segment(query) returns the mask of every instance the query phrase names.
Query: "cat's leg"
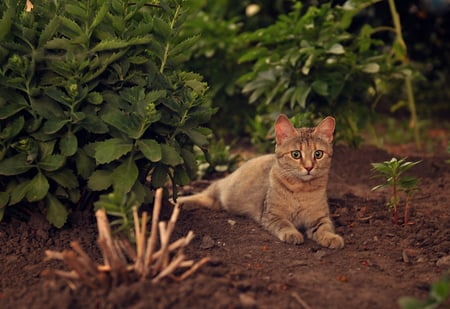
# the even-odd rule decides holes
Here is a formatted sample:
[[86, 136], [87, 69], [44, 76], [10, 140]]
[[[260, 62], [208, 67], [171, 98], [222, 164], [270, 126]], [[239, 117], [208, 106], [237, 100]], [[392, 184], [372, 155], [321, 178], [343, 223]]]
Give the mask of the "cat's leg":
[[287, 219], [280, 216], [269, 211], [264, 213], [263, 214], [261, 220], [261, 224], [270, 232], [284, 242], [292, 244], [301, 244], [305, 241], [303, 236], [294, 225], [294, 224]]
[[219, 204], [216, 200], [216, 199], [204, 192], [200, 193], [189, 196], [182, 196], [177, 199], [177, 204], [181, 206], [184, 209], [188, 209], [202, 207], [213, 209], [217, 209], [217, 210], [221, 208]]
[[343, 238], [339, 235], [335, 233], [334, 226], [329, 216], [325, 215], [317, 219], [312, 226], [308, 228], [306, 232], [308, 237], [319, 243], [322, 246], [334, 249], [339, 249], [344, 247], [344, 242]]

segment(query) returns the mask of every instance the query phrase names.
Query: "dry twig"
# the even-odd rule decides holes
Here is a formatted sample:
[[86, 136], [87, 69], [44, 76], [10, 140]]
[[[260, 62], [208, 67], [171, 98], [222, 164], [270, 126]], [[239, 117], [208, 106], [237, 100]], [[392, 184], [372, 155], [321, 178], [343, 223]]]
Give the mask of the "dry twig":
[[[191, 260], [186, 260], [183, 250], [195, 236], [191, 230], [187, 235], [171, 243], [170, 241], [180, 210], [179, 206], [175, 205], [169, 222], [159, 222], [162, 199], [162, 188], [156, 191], [150, 234], [147, 238], [147, 213], [144, 212], [140, 222], [136, 206], [133, 210], [135, 239], [136, 239], [136, 250], [127, 240], [120, 240], [112, 236], [111, 230], [107, 216], [106, 211], [102, 209], [97, 211], [96, 215], [99, 235], [98, 242], [105, 265], [100, 265], [93, 261], [77, 242], [71, 242], [72, 250], [66, 250], [59, 252], [46, 250], [46, 259], [55, 259], [64, 261], [73, 271], [68, 272], [57, 270], [47, 270], [45, 274], [63, 278], [71, 284], [75, 281], [90, 287], [107, 287], [129, 281], [136, 276], [142, 280], [149, 278], [155, 283], [165, 277], [170, 276], [178, 281], [183, 280], [192, 274], [200, 267], [210, 260], [206, 257], [196, 263]], [[179, 268], [188, 268], [179, 276], [173, 275]], [[155, 251], [158, 234], [159, 229], [160, 249]]]

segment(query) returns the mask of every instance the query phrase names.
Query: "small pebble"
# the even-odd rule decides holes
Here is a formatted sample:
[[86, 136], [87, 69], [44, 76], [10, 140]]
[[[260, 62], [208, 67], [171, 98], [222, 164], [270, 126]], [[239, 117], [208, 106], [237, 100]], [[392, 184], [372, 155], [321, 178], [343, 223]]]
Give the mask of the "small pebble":
[[440, 266], [445, 267], [450, 266], [450, 255], [446, 256], [445, 256], [439, 259], [436, 263], [436, 265], [442, 267]]
[[201, 249], [209, 249], [214, 247], [215, 246], [215, 242], [214, 241], [211, 237], [212, 236], [207, 235], [203, 237], [200, 246]]
[[240, 302], [243, 307], [252, 307], [256, 305], [256, 301], [254, 297], [250, 295], [243, 293], [242, 292], [239, 296], [239, 298]]

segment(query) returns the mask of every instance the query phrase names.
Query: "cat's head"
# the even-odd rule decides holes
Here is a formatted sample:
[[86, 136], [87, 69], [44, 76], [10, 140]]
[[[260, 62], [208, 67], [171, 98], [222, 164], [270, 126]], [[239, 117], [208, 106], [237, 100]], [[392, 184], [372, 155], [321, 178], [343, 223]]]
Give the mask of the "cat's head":
[[278, 164], [283, 172], [287, 176], [297, 178], [304, 181], [309, 181], [315, 178], [327, 175], [331, 164], [331, 159], [333, 152], [332, 142], [335, 125], [335, 119], [332, 117], [327, 117], [320, 122], [315, 128], [295, 128], [285, 115], [279, 115], [275, 123], [276, 139], [276, 153], [278, 160]]

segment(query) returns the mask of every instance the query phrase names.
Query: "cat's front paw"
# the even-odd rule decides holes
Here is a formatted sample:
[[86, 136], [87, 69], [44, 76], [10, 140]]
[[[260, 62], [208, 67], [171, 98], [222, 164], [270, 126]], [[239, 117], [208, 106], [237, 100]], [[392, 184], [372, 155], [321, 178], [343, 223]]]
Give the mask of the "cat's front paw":
[[330, 232], [326, 232], [321, 235], [321, 236], [317, 241], [319, 242], [318, 243], [325, 247], [331, 248], [332, 249], [340, 249], [344, 247], [344, 240], [340, 235]]
[[304, 239], [303, 235], [296, 229], [290, 228], [288, 229], [281, 229], [277, 236], [280, 240], [287, 243], [296, 245], [304, 243]]

